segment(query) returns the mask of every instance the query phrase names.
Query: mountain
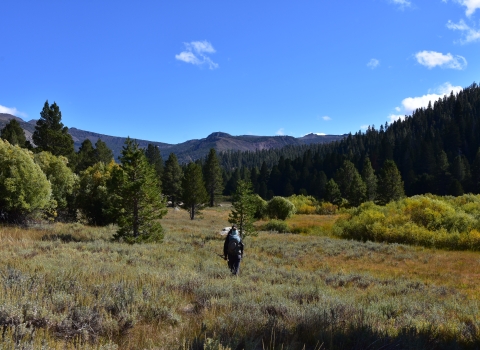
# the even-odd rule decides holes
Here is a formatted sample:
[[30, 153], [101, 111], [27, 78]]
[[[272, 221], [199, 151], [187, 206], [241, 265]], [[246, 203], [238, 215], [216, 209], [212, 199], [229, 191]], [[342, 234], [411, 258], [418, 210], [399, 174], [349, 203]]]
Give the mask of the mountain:
[[[180, 163], [184, 163], [201, 158], [206, 156], [211, 148], [215, 149], [219, 152], [230, 150], [241, 151], [250, 151], [263, 150], [293, 145], [305, 145], [331, 142], [342, 139], [345, 135], [325, 135], [309, 134], [299, 138], [288, 136], [257, 136], [249, 135], [233, 136], [227, 133], [219, 132], [214, 132], [205, 138], [189, 140], [185, 142], [177, 144], [172, 144], [138, 139], [136, 140], [141, 148], [146, 148], [149, 143], [159, 147], [163, 158], [166, 159], [170, 153], [175, 153]], [[116, 160], [120, 154], [126, 138], [101, 134], [72, 127], [68, 129], [74, 141], [76, 151], [85, 139], [90, 139], [94, 145], [99, 138], [106, 143], [108, 147], [112, 150]], [[16, 119], [24, 130], [27, 140], [32, 141], [32, 135], [35, 130], [36, 120], [32, 120], [26, 122], [19, 118], [9, 114], [0, 114], [0, 130], [4, 127], [10, 119]]]

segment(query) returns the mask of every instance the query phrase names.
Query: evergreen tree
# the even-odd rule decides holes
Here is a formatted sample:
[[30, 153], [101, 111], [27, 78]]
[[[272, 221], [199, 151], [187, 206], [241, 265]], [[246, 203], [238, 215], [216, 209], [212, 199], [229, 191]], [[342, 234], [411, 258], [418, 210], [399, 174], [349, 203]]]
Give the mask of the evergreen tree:
[[363, 165], [362, 174], [362, 178], [366, 186], [366, 200], [370, 201], [374, 201], [376, 199], [377, 191], [377, 179], [373, 168], [370, 161], [369, 157], [367, 156], [364, 161]]
[[179, 164], [176, 155], [172, 152], [165, 163], [162, 181], [163, 189], [163, 193], [169, 198], [171, 202], [173, 207], [175, 207], [177, 202], [181, 196], [182, 190], [182, 183], [183, 173], [182, 169]]
[[476, 154], [474, 161], [472, 165], [472, 169], [471, 174], [472, 172], [472, 191], [477, 194], [480, 193], [480, 148], [479, 148]]
[[95, 144], [95, 154], [96, 162], [102, 162], [105, 164], [109, 164], [114, 158], [112, 150], [107, 146], [105, 142], [104, 142], [100, 139], [99, 138]]
[[34, 133], [32, 138], [39, 151], [47, 151], [56, 156], [62, 155], [70, 159], [74, 156], [74, 143], [72, 137], [68, 132], [68, 128], [64, 126], [61, 120], [62, 117], [61, 112], [56, 102], [49, 106], [48, 101], [46, 101], [40, 115], [40, 119], [37, 121]]
[[24, 148], [26, 147], [26, 139], [25, 134], [23, 130], [17, 120], [11, 119], [0, 132], [0, 138], [7, 141], [12, 145], [17, 145]]
[[391, 201], [398, 200], [405, 196], [404, 191], [403, 182], [399, 171], [394, 161], [390, 160], [386, 160], [384, 164], [380, 171], [378, 180], [377, 197], [377, 202], [381, 205], [385, 205]]
[[145, 154], [150, 165], [151, 164], [152, 165], [159, 179], [159, 181], [161, 181], [163, 173], [163, 160], [158, 146], [155, 146], [149, 143], [146, 150], [145, 149]]
[[95, 150], [92, 143], [89, 139], [85, 139], [82, 143], [77, 154], [76, 161], [76, 165], [75, 169], [76, 173], [79, 173], [98, 162], [96, 157]]
[[365, 200], [366, 196], [366, 186], [357, 170], [352, 162], [345, 160], [342, 167], [337, 172], [337, 183], [343, 196], [348, 202], [350, 206], [358, 206]]
[[113, 172], [112, 180], [109, 187], [115, 192], [114, 199], [115, 207], [117, 215], [117, 221], [119, 228], [114, 238], [118, 240], [122, 239], [128, 243], [153, 242], [160, 242], [163, 238], [163, 230], [159, 221], [166, 213], [165, 204], [162, 198], [156, 175], [153, 169], [149, 164], [144, 154], [143, 150], [139, 148], [137, 143], [128, 137], [123, 147], [120, 159], [121, 164], [119, 169]]
[[248, 236], [255, 236], [257, 233], [253, 225], [255, 213], [257, 209], [255, 196], [252, 191], [251, 183], [240, 179], [238, 182], [236, 191], [233, 195], [232, 207], [233, 207], [228, 220], [231, 224], [236, 224], [240, 233], [244, 238]]
[[223, 183], [222, 174], [217, 155], [215, 149], [211, 148], [206, 160], [204, 168], [205, 180], [206, 188], [208, 193], [209, 199], [209, 206], [213, 207], [215, 203], [215, 196], [222, 193], [223, 187]]
[[184, 175], [182, 182], [182, 200], [184, 204], [184, 208], [189, 212], [191, 220], [194, 220], [195, 216], [204, 205], [208, 202], [209, 198], [203, 179], [202, 171], [201, 166], [193, 162], [188, 164], [185, 170]]
[[340, 205], [342, 202], [341, 192], [337, 184], [334, 180], [335, 179], [331, 179], [326, 183], [325, 188], [325, 198], [327, 201], [336, 205]]

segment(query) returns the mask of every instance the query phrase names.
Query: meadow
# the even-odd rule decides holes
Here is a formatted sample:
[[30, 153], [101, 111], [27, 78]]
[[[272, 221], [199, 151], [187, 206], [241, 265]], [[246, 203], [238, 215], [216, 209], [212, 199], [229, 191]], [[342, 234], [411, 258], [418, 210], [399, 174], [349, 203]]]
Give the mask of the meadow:
[[246, 250], [239, 277], [231, 276], [222, 257], [223, 238], [218, 232], [226, 225], [230, 207], [223, 206], [204, 210], [201, 218], [191, 221], [187, 212], [170, 209], [162, 224], [165, 230], [164, 243], [131, 245], [110, 242], [116, 227], [95, 228], [76, 224], [52, 224], [34, 228], [0, 227], [0, 323], [2, 330], [1, 349], [322, 349], [480, 349], [480, 288], [477, 283], [480, 275], [480, 252], [452, 251], [415, 246], [356, 241], [335, 238], [332, 231], [337, 215], [297, 215], [287, 221], [297, 234], [263, 233], [246, 239]]

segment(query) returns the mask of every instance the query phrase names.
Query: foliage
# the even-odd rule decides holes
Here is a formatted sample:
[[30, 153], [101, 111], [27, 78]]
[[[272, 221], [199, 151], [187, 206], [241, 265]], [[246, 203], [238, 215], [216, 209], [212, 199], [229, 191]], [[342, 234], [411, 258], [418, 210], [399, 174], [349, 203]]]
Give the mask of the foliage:
[[337, 213], [338, 207], [338, 206], [333, 204], [329, 202], [321, 202], [316, 208], [316, 214], [327, 215], [332, 215]]
[[294, 204], [296, 210], [295, 214], [315, 214], [316, 212], [316, 208], [318, 204], [317, 200], [312, 196], [298, 195], [293, 195], [289, 197], [288, 196], [287, 200]]
[[119, 171], [119, 166], [112, 160], [107, 164], [102, 162], [98, 162], [81, 173], [79, 181], [79, 188], [76, 199], [77, 205], [79, 209], [86, 219], [89, 224], [97, 226], [104, 226], [115, 222], [115, 218], [113, 214], [111, 190], [107, 187], [112, 175], [113, 171]]
[[164, 166], [162, 157], [158, 146], [155, 146], [149, 143], [146, 149], [145, 150], [145, 155], [150, 165], [152, 165], [155, 170], [156, 173], [159, 180], [159, 184], [161, 187], [161, 181], [163, 173], [163, 170]]
[[209, 199], [209, 206], [213, 207], [215, 203], [215, 196], [221, 194], [223, 189], [223, 181], [221, 169], [219, 165], [219, 161], [215, 149], [211, 148], [206, 160], [204, 167], [204, 175], [206, 187], [208, 193]]
[[329, 202], [333, 203], [335, 205], [340, 206], [342, 203], [342, 199], [340, 190], [337, 184], [334, 179], [331, 179], [326, 183], [325, 188], [325, 199]]
[[114, 194], [113, 200], [117, 216], [117, 221], [119, 228], [115, 237], [118, 240], [122, 239], [128, 243], [155, 242], [160, 242], [163, 238], [163, 229], [159, 221], [166, 213], [165, 204], [161, 196], [160, 189], [155, 172], [149, 164], [143, 152], [133, 140], [127, 138], [120, 158], [121, 164], [119, 169], [114, 167], [109, 185]]
[[371, 164], [369, 157], [365, 157], [365, 159], [363, 165], [362, 174], [362, 178], [365, 184], [366, 188], [366, 198], [365, 196], [366, 201], [373, 201], [376, 199], [377, 193], [377, 178]]
[[68, 203], [67, 198], [73, 193], [74, 187], [77, 181], [77, 177], [67, 165], [68, 163], [68, 158], [61, 156], [55, 156], [48, 152], [41, 152], [34, 155], [34, 162], [39, 165], [43, 172], [46, 176], [51, 185], [52, 191], [52, 198], [56, 201], [58, 209], [66, 209]]
[[411, 244], [444, 249], [471, 250], [480, 250], [480, 217], [477, 212], [480, 208], [480, 195], [467, 195], [457, 198], [428, 195], [426, 196], [416, 196], [389, 203], [384, 207], [369, 202], [349, 211], [350, 217], [338, 221], [333, 231], [340, 237], [357, 240]]
[[347, 200], [349, 206], [357, 206], [364, 202], [366, 198], [366, 192], [367, 188], [359, 173], [352, 162], [345, 160], [342, 166], [336, 173], [336, 181], [339, 186], [343, 198]]
[[0, 132], [0, 138], [7, 141], [12, 145], [17, 145], [21, 147], [26, 147], [26, 139], [25, 134], [18, 121], [14, 119], [11, 119]]
[[393, 161], [387, 160], [379, 173], [377, 193], [377, 204], [384, 205], [392, 201], [398, 200], [405, 196], [404, 191], [403, 183], [400, 172]]
[[252, 183], [241, 180], [237, 182], [236, 191], [232, 197], [232, 207], [233, 207], [228, 220], [230, 224], [236, 224], [242, 237], [245, 238], [248, 236], [256, 236], [257, 233], [253, 225], [256, 209], [256, 198], [253, 194], [251, 184]]
[[284, 220], [294, 215], [296, 211], [295, 205], [287, 199], [283, 197], [276, 196], [269, 200], [267, 206], [267, 213], [269, 218], [275, 219]]
[[168, 196], [174, 207], [181, 196], [183, 172], [174, 153], [171, 153], [165, 163], [162, 180], [163, 192], [164, 195]]
[[195, 216], [205, 204], [208, 200], [208, 196], [203, 179], [202, 171], [201, 166], [193, 162], [188, 164], [186, 169], [184, 173], [184, 177], [182, 181], [182, 197], [184, 209], [185, 209], [189, 212], [191, 220], [194, 220]]
[[275, 220], [270, 220], [265, 224], [261, 227], [263, 231], [268, 231], [281, 233], [285, 233], [289, 232], [289, 228], [287, 223], [283, 220], [277, 220], [273, 219]]
[[253, 201], [255, 208], [254, 218], [257, 219], [263, 219], [267, 214], [267, 201], [266, 201], [261, 197], [257, 194], [253, 196]]
[[46, 176], [38, 165], [33, 161], [33, 154], [29, 151], [16, 146], [11, 145], [7, 142], [0, 139], [0, 221], [16, 222], [23, 219], [24, 215], [38, 209], [44, 209], [51, 205], [50, 201], [52, 191], [51, 186]]
[[32, 138], [39, 151], [46, 151], [51, 153], [56, 156], [62, 155], [68, 158], [74, 156], [74, 142], [71, 136], [68, 132], [68, 128], [64, 126], [61, 120], [62, 116], [58, 105], [54, 102], [50, 107], [47, 100], [40, 114], [40, 118], [37, 122]]

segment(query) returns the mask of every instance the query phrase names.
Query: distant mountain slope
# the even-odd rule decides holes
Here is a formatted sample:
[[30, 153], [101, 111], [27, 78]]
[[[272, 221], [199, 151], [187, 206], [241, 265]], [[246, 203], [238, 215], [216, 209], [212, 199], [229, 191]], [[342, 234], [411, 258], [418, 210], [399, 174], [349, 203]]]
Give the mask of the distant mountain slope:
[[[290, 136], [254, 136], [250, 135], [234, 136], [221, 132], [214, 132], [207, 137], [199, 140], [195, 139], [177, 144], [169, 144], [160, 142], [136, 139], [141, 148], [147, 147], [149, 143], [158, 146], [165, 160], [170, 153], [175, 153], [179, 161], [183, 163], [198, 159], [206, 156], [211, 148], [215, 149], [219, 152], [230, 150], [243, 151], [248, 151], [263, 150], [275, 148], [280, 148], [291, 145], [298, 145], [326, 143], [342, 139], [345, 135], [321, 135], [311, 134], [298, 138]], [[74, 141], [75, 147], [77, 150], [85, 139], [90, 139], [93, 144], [99, 139], [106, 143], [108, 147], [112, 150], [116, 160], [121, 153], [122, 147], [126, 138], [107, 135], [97, 133], [83, 130], [72, 127], [68, 129]], [[35, 120], [26, 122], [19, 118], [9, 114], [0, 114], [0, 130], [4, 127], [10, 119], [17, 119], [24, 130], [27, 138], [32, 142], [31, 138], [35, 128]]]

